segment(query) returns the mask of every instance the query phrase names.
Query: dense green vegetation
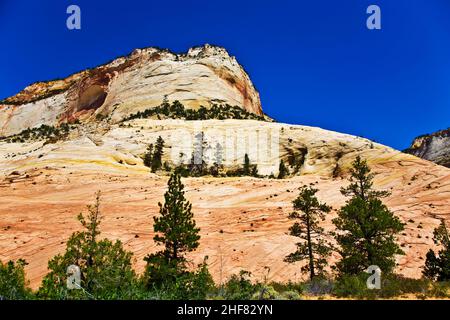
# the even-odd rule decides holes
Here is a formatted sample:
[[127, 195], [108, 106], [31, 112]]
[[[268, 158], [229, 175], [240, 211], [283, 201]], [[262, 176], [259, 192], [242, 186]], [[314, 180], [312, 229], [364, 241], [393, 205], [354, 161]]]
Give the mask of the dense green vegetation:
[[31, 290], [27, 288], [27, 283], [25, 277], [24, 266], [27, 264], [25, 260], [19, 260], [16, 262], [10, 261], [4, 264], [0, 260], [0, 299], [17, 300], [25, 299], [29, 299], [33, 298]]
[[9, 137], [3, 138], [5, 142], [12, 143], [21, 143], [38, 140], [45, 140], [49, 143], [53, 143], [57, 141], [61, 140], [67, 137], [69, 133], [72, 129], [76, 128], [76, 124], [71, 124], [63, 123], [57, 127], [54, 126], [42, 125], [39, 127], [26, 129], [15, 135]]
[[157, 119], [170, 118], [174, 119], [197, 120], [203, 120], [216, 119], [220, 120], [231, 119], [245, 119], [265, 121], [264, 117], [247, 111], [237, 106], [231, 106], [227, 104], [223, 105], [218, 105], [214, 104], [209, 108], [202, 106], [195, 110], [193, 109], [187, 109], [177, 100], [171, 103], [164, 102], [159, 106], [134, 113], [122, 120], [127, 121], [135, 119], [142, 119], [156, 117]]
[[[338, 229], [336, 233], [325, 233], [320, 223], [332, 209], [317, 198], [318, 190], [308, 186], [301, 187], [297, 198], [293, 200], [293, 211], [288, 217], [295, 221], [289, 230], [291, 235], [299, 239], [296, 251], [286, 257], [286, 262], [304, 261], [302, 271], [310, 276], [308, 281], [279, 283], [256, 279], [248, 272], [243, 270], [222, 283], [215, 284], [208, 269], [207, 256], [200, 265], [192, 266], [187, 254], [197, 249], [201, 240], [192, 210], [192, 206], [184, 197], [184, 186], [178, 173], [173, 173], [169, 180], [163, 203], [159, 203], [159, 215], [154, 218], [153, 228], [155, 235], [153, 239], [161, 250], [147, 255], [145, 272], [141, 275], [136, 274], [132, 267], [132, 253], [125, 250], [120, 241], [113, 242], [107, 239], [100, 239], [100, 227], [102, 219], [100, 193], [96, 194], [95, 203], [88, 207], [88, 214], [77, 216], [84, 230], [73, 233], [68, 241], [65, 252], [54, 257], [48, 264], [49, 273], [45, 276], [38, 291], [34, 292], [27, 288], [24, 271], [25, 261], [0, 263], [0, 299], [230, 299], [300, 299], [305, 296], [369, 299], [402, 297], [406, 295], [418, 298], [450, 298], [450, 282], [448, 277], [449, 237], [448, 229], [443, 222], [435, 231], [434, 240], [439, 249], [437, 254], [430, 249], [424, 268], [424, 279], [410, 279], [394, 274], [394, 256], [401, 253], [394, 236], [403, 229], [403, 223], [379, 200], [388, 193], [372, 189], [373, 175], [364, 160], [357, 158], [353, 163], [349, 186], [340, 191], [351, 199], [338, 211], [338, 217], [333, 221]], [[368, 275], [365, 271], [370, 264], [377, 264], [382, 270], [381, 289], [369, 289], [367, 285]], [[68, 271], [68, 266], [78, 266], [80, 271], [79, 283], [73, 282]], [[334, 268], [327, 262], [332, 250], [340, 256]], [[252, 172], [249, 159], [245, 157], [242, 172]], [[338, 248], [331, 246], [329, 241], [334, 236]], [[68, 281], [76, 284], [75, 288], [68, 287]]]

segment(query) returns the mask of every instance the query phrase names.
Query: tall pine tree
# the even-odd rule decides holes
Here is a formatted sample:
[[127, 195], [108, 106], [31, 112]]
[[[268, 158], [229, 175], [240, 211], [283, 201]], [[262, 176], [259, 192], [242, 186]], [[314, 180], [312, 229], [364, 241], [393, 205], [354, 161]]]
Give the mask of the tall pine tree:
[[293, 202], [294, 211], [290, 213], [289, 218], [297, 221], [289, 229], [291, 235], [299, 238], [303, 241], [296, 244], [298, 249], [286, 257], [285, 261], [292, 263], [297, 261], [308, 260], [308, 262], [302, 269], [302, 271], [308, 271], [311, 279], [318, 275], [322, 275], [327, 262], [327, 257], [331, 254], [332, 248], [330, 244], [325, 239], [326, 234], [323, 228], [319, 226], [319, 222], [325, 220], [325, 214], [330, 212], [331, 207], [323, 203], [320, 203], [315, 195], [318, 190], [307, 186], [303, 186], [298, 197]]
[[147, 147], [147, 151], [144, 155], [143, 160], [144, 165], [151, 168], [152, 164], [153, 154], [153, 144], [151, 144]]
[[338, 213], [338, 217], [332, 221], [337, 228], [336, 239], [340, 248], [339, 252], [342, 258], [335, 266], [340, 274], [357, 274], [365, 270], [372, 265], [376, 265], [385, 273], [391, 272], [395, 266], [395, 255], [404, 254], [395, 240], [395, 236], [404, 229], [404, 224], [382, 203], [381, 198], [390, 195], [385, 191], [377, 191], [373, 189], [373, 175], [365, 160], [363, 160], [358, 156], [352, 164], [349, 186], [341, 189], [341, 193], [346, 196], [351, 197]]
[[152, 157], [151, 166], [151, 170], [153, 173], [160, 169], [162, 166], [162, 160], [164, 144], [164, 141], [161, 136], [159, 136], [156, 142], [155, 149]]
[[199, 246], [199, 233], [200, 229], [196, 227], [196, 221], [193, 219], [192, 206], [184, 197], [184, 186], [179, 175], [175, 173], [171, 175], [168, 184], [168, 189], [164, 196], [165, 200], [164, 205], [159, 202], [160, 211], [160, 215], [154, 218], [154, 223], [153, 227], [156, 234], [153, 239], [159, 245], [164, 245], [164, 249], [145, 258], [147, 262], [147, 275], [150, 283], [160, 284], [166, 281], [175, 280], [179, 276], [186, 272], [186, 253], [193, 251]]

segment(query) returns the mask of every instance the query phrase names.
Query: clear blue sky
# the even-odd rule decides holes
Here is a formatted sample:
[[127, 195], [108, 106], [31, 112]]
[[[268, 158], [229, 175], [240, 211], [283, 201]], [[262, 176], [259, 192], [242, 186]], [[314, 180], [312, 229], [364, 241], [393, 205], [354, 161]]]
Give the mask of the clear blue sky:
[[[367, 137], [399, 149], [407, 147], [413, 137], [450, 126], [450, 0], [320, 0], [272, 1], [220, 0], [171, 1], [133, 0], [122, 1], [86, 0], [21, 0], [0, 0], [0, 98], [13, 95], [32, 82], [67, 76], [74, 72], [103, 63], [117, 56], [126, 54], [138, 47], [156, 46], [182, 53], [192, 46], [208, 43], [224, 46], [243, 64], [260, 93], [264, 111], [281, 122], [318, 126], [328, 129]], [[66, 27], [66, 9], [69, 4], [78, 4], [82, 11], [82, 31], [69, 31]], [[366, 7], [371, 4], [380, 5], [382, 12], [382, 31], [371, 31], [366, 28]]]

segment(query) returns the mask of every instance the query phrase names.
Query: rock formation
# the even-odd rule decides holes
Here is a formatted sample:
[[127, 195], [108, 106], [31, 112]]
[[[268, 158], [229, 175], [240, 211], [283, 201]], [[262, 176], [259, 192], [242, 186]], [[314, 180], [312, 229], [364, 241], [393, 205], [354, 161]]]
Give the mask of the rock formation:
[[408, 153], [444, 166], [450, 167], [450, 129], [447, 129], [436, 132], [432, 134], [424, 135], [415, 138], [412, 144], [408, 149], [404, 150], [404, 152]]
[[83, 121], [92, 121], [99, 118], [107, 117], [114, 122], [120, 121], [129, 114], [160, 105], [166, 98], [170, 101], [178, 100], [188, 108], [197, 108], [201, 105], [208, 107], [212, 104], [227, 104], [240, 107], [258, 115], [263, 115], [258, 92], [254, 87], [247, 74], [234, 57], [230, 56], [224, 48], [206, 45], [205, 46], [192, 48], [185, 54], [178, 54], [155, 48], [137, 49], [128, 56], [118, 58], [104, 65], [77, 73], [62, 80], [34, 83], [16, 95], [0, 102], [0, 136], [7, 136], [18, 133], [25, 129], [37, 127], [41, 125], [57, 125], [64, 122]]

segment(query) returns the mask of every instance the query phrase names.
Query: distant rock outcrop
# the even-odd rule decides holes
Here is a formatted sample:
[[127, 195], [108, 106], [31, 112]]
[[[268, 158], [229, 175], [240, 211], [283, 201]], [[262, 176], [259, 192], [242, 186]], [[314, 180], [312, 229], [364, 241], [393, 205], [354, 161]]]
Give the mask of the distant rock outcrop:
[[434, 134], [423, 135], [416, 138], [414, 140], [410, 147], [403, 152], [405, 152], [433, 162], [450, 168], [450, 129], [446, 129], [433, 133]]
[[202, 105], [207, 108], [214, 104], [226, 104], [239, 107], [257, 115], [263, 115], [259, 95], [247, 74], [234, 57], [230, 56], [224, 48], [208, 45], [192, 48], [185, 54], [176, 54], [169, 51], [155, 48], [136, 49], [128, 56], [118, 58], [107, 64], [71, 75], [65, 79], [35, 83], [29, 86], [15, 96], [0, 101], [0, 136], [7, 136], [18, 133], [25, 129], [37, 127], [43, 124], [52, 126], [77, 120], [84, 122], [107, 117], [114, 123], [133, 113], [160, 105], [165, 99], [172, 101], [178, 100], [187, 108], [195, 109]]

